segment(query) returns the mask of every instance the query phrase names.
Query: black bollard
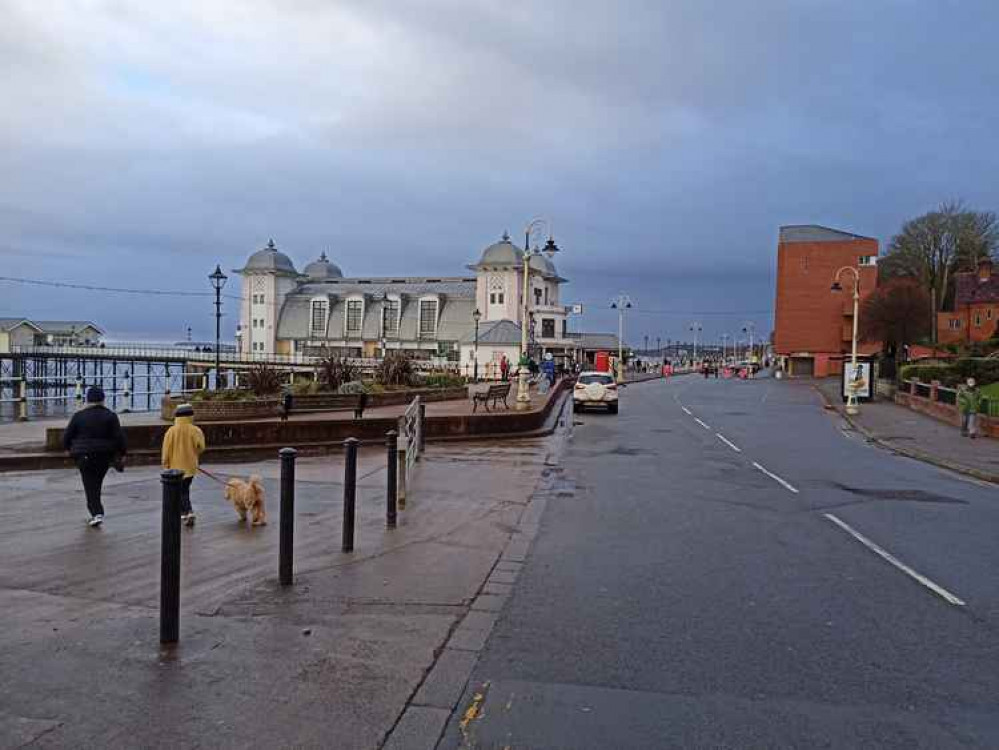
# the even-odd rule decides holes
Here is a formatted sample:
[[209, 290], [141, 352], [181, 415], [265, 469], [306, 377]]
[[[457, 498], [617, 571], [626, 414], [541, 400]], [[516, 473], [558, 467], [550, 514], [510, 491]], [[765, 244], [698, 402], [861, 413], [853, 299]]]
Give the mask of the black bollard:
[[344, 498], [342, 538], [342, 552], [352, 552], [354, 548], [354, 537], [356, 490], [357, 460], [357, 453], [359, 442], [356, 438], [349, 438], [344, 441], [345, 455]]
[[281, 466], [280, 491], [279, 567], [279, 584], [287, 586], [293, 583], [294, 506], [295, 470], [295, 463], [297, 452], [294, 448], [286, 447], [279, 451]]
[[386, 522], [388, 528], [395, 528], [397, 524], [397, 482], [398, 456], [397, 433], [393, 429], [386, 434], [387, 461], [386, 479], [387, 483], [386, 496]]
[[421, 458], [425, 448], [426, 415], [426, 406], [421, 399], [419, 406], [419, 425], [418, 434], [419, 440], [417, 458]]
[[176, 643], [179, 639], [180, 599], [181, 522], [180, 515], [180, 503], [181, 487], [184, 475], [181, 470], [166, 470], [161, 473], [162, 495], [162, 531], [160, 621], [160, 642], [164, 644]]

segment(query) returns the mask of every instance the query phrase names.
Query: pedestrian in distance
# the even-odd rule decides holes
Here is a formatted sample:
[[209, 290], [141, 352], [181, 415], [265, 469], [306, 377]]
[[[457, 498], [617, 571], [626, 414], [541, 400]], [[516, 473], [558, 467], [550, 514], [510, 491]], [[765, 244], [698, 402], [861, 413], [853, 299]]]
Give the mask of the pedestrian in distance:
[[176, 469], [182, 471], [184, 475], [181, 488], [181, 520], [188, 526], [193, 526], [196, 518], [190, 499], [191, 484], [198, 470], [200, 457], [206, 446], [203, 431], [193, 424], [194, 410], [190, 404], [181, 404], [176, 407], [174, 424], [169, 429], [164, 437], [162, 448], [162, 468], [167, 469]]
[[504, 382], [508, 381], [509, 377], [510, 364], [505, 354], [501, 357], [500, 366], [501, 381]]
[[91, 527], [99, 527], [103, 522], [105, 513], [102, 501], [102, 489], [105, 476], [112, 466], [119, 471], [123, 470], [126, 451], [126, 441], [117, 415], [104, 405], [105, 394], [99, 386], [91, 386], [87, 391], [85, 399], [86, 405], [72, 416], [63, 434], [63, 447], [72, 457], [80, 472], [90, 516], [88, 523]]
[[291, 388], [289, 387], [285, 389], [282, 398], [282, 403], [281, 420], [286, 422], [291, 414], [293, 407], [293, 394]]
[[977, 438], [977, 415], [980, 409], [982, 401], [981, 393], [974, 378], [968, 378], [965, 385], [960, 388], [957, 397], [957, 403], [961, 418], [961, 434], [972, 439]]

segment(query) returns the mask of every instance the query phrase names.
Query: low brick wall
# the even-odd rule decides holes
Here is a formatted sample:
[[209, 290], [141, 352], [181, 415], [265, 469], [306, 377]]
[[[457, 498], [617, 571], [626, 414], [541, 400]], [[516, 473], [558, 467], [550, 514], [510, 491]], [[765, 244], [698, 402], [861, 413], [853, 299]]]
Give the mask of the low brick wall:
[[[896, 403], [910, 409], [927, 415], [959, 428], [961, 423], [960, 415], [956, 406], [940, 402], [935, 397], [938, 389], [932, 385], [930, 398], [918, 396], [911, 392], [900, 389], [896, 391], [894, 399]], [[978, 414], [978, 429], [981, 434], [991, 437], [999, 437], [999, 419]]]
[[[387, 432], [398, 427], [398, 418], [366, 418], [361, 420], [245, 421], [199, 423], [208, 444], [208, 456], [225, 454], [229, 458], [242, 452], [250, 454], [263, 448], [291, 446], [304, 451], [336, 448], [349, 436], [365, 441], [383, 442]], [[529, 412], [505, 411], [452, 416], [431, 416], [426, 419], [426, 438], [437, 439], [523, 433], [542, 429], [556, 403], [572, 381], [563, 379], [553, 390], [543, 409]], [[130, 452], [138, 461], [143, 456], [158, 455], [168, 424], [151, 425], [128, 425], [124, 427]], [[49, 428], [46, 433], [46, 451], [61, 452], [62, 428]]]
[[[271, 418], [280, 413], [281, 398], [275, 397], [240, 401], [191, 401], [195, 411], [195, 420], [199, 422], [234, 421]], [[415, 389], [369, 394], [366, 408], [400, 405], [410, 403], [417, 394], [426, 402], [468, 399], [468, 386], [459, 387]], [[323, 411], [326, 404], [331, 404], [331, 398], [324, 394], [313, 394], [293, 397], [293, 412], [296, 408], [312, 411]], [[183, 397], [170, 396], [162, 398], [160, 413], [162, 420], [171, 421], [176, 406], [187, 401]]]

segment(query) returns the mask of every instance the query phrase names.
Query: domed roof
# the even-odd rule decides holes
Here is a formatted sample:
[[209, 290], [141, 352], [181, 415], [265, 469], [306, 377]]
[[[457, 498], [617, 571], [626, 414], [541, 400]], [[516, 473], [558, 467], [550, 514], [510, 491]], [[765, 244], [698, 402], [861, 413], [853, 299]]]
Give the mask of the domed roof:
[[343, 274], [340, 268], [335, 264], [329, 261], [325, 253], [326, 252], [322, 252], [318, 260], [312, 262], [305, 266], [303, 272], [312, 279], [319, 280], [333, 278], [343, 278]]
[[508, 233], [504, 232], [501, 240], [485, 248], [480, 258], [479, 265], [484, 266], [520, 265], [522, 252], [521, 249], [514, 245], [511, 241]]
[[547, 276], [557, 276], [557, 272], [554, 264], [544, 253], [532, 253], [530, 260], [530, 265], [532, 270], [543, 274]]
[[243, 271], [271, 271], [298, 274], [290, 258], [276, 248], [272, 238], [266, 247], [252, 254], [244, 267]]

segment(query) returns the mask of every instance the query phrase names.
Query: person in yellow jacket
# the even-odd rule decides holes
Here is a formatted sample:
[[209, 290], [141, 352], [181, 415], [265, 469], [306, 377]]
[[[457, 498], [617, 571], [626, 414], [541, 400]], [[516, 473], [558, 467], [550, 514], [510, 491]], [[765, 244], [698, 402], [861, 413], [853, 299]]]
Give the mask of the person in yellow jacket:
[[164, 469], [177, 469], [184, 472], [181, 494], [181, 517], [186, 526], [193, 526], [196, 518], [190, 500], [190, 490], [193, 479], [199, 468], [199, 458], [205, 447], [205, 439], [202, 430], [193, 424], [194, 409], [190, 404], [181, 404], [176, 408], [174, 425], [169, 428], [164, 438], [162, 448], [162, 465]]

